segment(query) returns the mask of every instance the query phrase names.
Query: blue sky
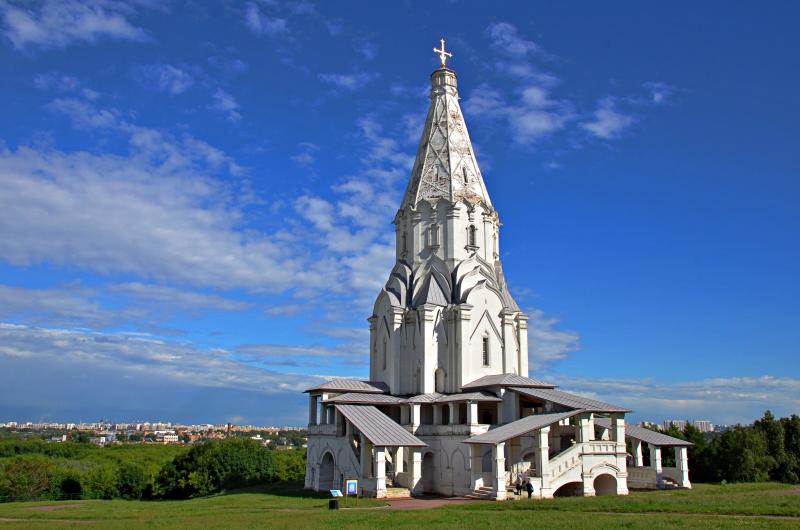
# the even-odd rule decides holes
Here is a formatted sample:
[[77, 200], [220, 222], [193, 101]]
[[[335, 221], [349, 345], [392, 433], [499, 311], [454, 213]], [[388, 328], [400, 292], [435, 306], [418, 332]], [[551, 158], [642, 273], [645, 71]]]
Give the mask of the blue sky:
[[393, 262], [392, 221], [405, 185], [427, 107], [428, 76], [438, 63], [431, 49], [443, 35], [453, 53], [463, 107], [490, 195], [502, 218], [501, 255], [512, 291], [531, 317], [531, 373], [574, 391], [635, 408], [634, 419], [708, 418], [718, 422], [750, 421], [768, 408], [782, 415], [800, 410], [800, 292], [798, 102], [800, 75], [794, 66], [800, 39], [793, 25], [800, 11], [794, 3], [617, 3], [323, 2], [119, 2], [115, 0], [0, 2], [0, 125], [0, 418], [37, 420], [114, 418], [302, 424], [307, 410], [301, 390], [325, 376], [367, 377], [367, 316]]

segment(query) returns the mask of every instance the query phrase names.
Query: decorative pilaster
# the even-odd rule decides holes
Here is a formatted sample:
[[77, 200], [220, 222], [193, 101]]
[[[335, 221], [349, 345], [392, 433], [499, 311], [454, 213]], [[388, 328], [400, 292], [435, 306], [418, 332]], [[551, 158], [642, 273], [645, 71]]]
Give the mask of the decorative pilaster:
[[410, 472], [410, 479], [408, 487], [412, 495], [421, 495], [424, 491], [422, 479], [422, 456], [420, 448], [416, 447], [408, 448], [410, 452], [409, 456]]
[[374, 477], [376, 481], [376, 498], [382, 498], [386, 496], [385, 454], [386, 448], [384, 447], [375, 447], [373, 452], [374, 454], [373, 468], [374, 472]]
[[518, 357], [519, 375], [526, 377], [528, 377], [528, 317], [521, 313], [516, 316], [517, 324], [517, 337], [519, 346]]
[[502, 365], [503, 373], [518, 373], [518, 361], [517, 338], [514, 326], [514, 312], [505, 309], [501, 314], [502, 333], [503, 343]]

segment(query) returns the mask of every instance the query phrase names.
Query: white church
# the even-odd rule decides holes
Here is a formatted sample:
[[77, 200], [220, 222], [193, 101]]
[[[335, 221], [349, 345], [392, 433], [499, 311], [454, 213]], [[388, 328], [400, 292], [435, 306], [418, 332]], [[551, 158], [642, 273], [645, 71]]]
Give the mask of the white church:
[[[529, 377], [527, 318], [508, 290], [499, 256], [499, 216], [489, 197], [460, 108], [456, 73], [445, 65], [449, 55], [442, 42], [438, 51], [442, 66], [431, 75], [430, 107], [406, 192], [393, 222], [396, 230], [396, 262], [368, 320], [370, 327], [370, 381], [337, 379], [309, 389], [309, 431], [305, 488], [317, 491], [344, 489], [345, 481], [356, 478], [361, 494], [378, 497], [432, 494], [503, 500], [519, 475], [532, 482], [537, 499], [559, 495], [626, 495], [630, 488], [690, 487], [687, 456], [688, 442], [624, 423], [628, 409], [557, 390], [555, 385]], [[662, 466], [662, 448], [674, 450], [674, 467]], [[642, 445], [648, 445], [649, 463], [644, 465]]]

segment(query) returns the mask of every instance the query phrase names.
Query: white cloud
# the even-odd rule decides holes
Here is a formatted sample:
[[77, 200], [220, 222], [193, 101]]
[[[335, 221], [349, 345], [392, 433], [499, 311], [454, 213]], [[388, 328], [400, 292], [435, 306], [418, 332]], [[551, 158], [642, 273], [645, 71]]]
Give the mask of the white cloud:
[[257, 35], [277, 36], [288, 33], [287, 18], [274, 17], [266, 15], [257, 4], [253, 2], [249, 2], [246, 6], [245, 11], [245, 24], [251, 31]]
[[264, 394], [301, 391], [320, 382], [318, 377], [277, 372], [257, 367], [241, 361], [230, 351], [219, 349], [200, 349], [190, 344], [171, 342], [121, 334], [95, 333], [79, 330], [38, 328], [0, 323], [0, 367], [12, 359], [29, 359], [47, 367], [48, 371], [102, 368], [140, 378], [157, 377], [198, 387], [246, 390]]
[[528, 327], [529, 353], [529, 365], [531, 370], [538, 369], [563, 359], [569, 354], [580, 349], [580, 338], [577, 332], [559, 330], [555, 328], [559, 323], [559, 319], [546, 315], [542, 310], [535, 308], [530, 308], [526, 310], [529, 318]]
[[768, 409], [780, 416], [795, 413], [800, 406], [800, 379], [789, 377], [760, 376], [732, 377], [670, 382], [636, 379], [589, 379], [555, 375], [547, 378], [565, 390], [589, 396], [634, 410], [632, 417], [638, 420], [662, 421], [666, 419], [709, 419], [714, 422], [723, 424], [750, 423]]
[[597, 138], [608, 140], [618, 137], [622, 132], [633, 124], [635, 120], [632, 116], [628, 115], [617, 109], [617, 108], [612, 98], [605, 98], [599, 103], [590, 120], [581, 123], [581, 127]]
[[143, 29], [134, 25], [129, 18], [135, 15], [139, 2], [126, 2], [111, 0], [44, 0], [35, 2], [0, 1], [0, 14], [2, 18], [3, 32], [16, 48], [24, 49], [30, 46], [38, 46], [44, 48], [61, 48], [77, 42], [94, 43], [103, 38], [140, 41], [145, 40], [147, 36]]
[[234, 189], [214, 177], [225, 172], [236, 173], [240, 170], [224, 153], [188, 135], [178, 140], [156, 131], [121, 122], [116, 111], [98, 111], [85, 105], [65, 101], [56, 106], [71, 113], [77, 124], [89, 127], [113, 127], [129, 136], [130, 154], [126, 156], [23, 147], [0, 150], [0, 226], [0, 259], [18, 267], [45, 262], [55, 265], [68, 265], [106, 274], [131, 273], [137, 276], [194, 285], [255, 290], [285, 290], [290, 283], [302, 281], [302, 263], [279, 243], [257, 233], [241, 231], [242, 216]]
[[185, 91], [194, 84], [194, 78], [185, 70], [169, 64], [150, 64], [139, 66], [136, 70], [143, 84], [148, 87], [175, 95], [179, 94]]
[[310, 142], [301, 142], [298, 146], [298, 153], [290, 158], [300, 165], [310, 169], [316, 161], [315, 154], [320, 148], [315, 144]]
[[346, 74], [328, 73], [322, 73], [318, 74], [319, 80], [323, 82], [345, 90], [352, 91], [365, 87], [370, 82], [380, 77], [377, 73], [359, 72]]
[[209, 107], [210, 109], [219, 111], [227, 115], [227, 119], [230, 121], [235, 122], [241, 119], [241, 115], [237, 110], [239, 106], [234, 97], [227, 92], [221, 89], [217, 89], [213, 96], [214, 101]]
[[545, 55], [541, 47], [536, 43], [520, 36], [515, 26], [507, 22], [499, 22], [488, 25], [486, 32], [490, 39], [492, 45], [496, 50], [502, 54], [519, 59], [532, 55]]

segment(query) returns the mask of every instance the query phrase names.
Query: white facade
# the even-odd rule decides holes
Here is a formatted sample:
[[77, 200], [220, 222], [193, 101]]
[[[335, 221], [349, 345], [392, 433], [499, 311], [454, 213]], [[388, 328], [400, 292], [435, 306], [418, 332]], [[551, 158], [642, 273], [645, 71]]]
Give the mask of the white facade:
[[[455, 72], [447, 68], [443, 66], [432, 74], [431, 103], [406, 193], [393, 221], [396, 229], [396, 262], [370, 316], [370, 381], [334, 380], [309, 390], [309, 432], [305, 488], [317, 490], [342, 489], [347, 479], [357, 479], [363, 494], [380, 497], [427, 493], [505, 499], [518, 476], [533, 483], [536, 498], [564, 494], [628, 494], [628, 457], [626, 447], [625, 409], [555, 390], [555, 386], [528, 377], [528, 346], [527, 319], [509, 293], [499, 258], [499, 217], [490, 200], [460, 108]], [[688, 473], [684, 449], [678, 454], [680, 471]]]

